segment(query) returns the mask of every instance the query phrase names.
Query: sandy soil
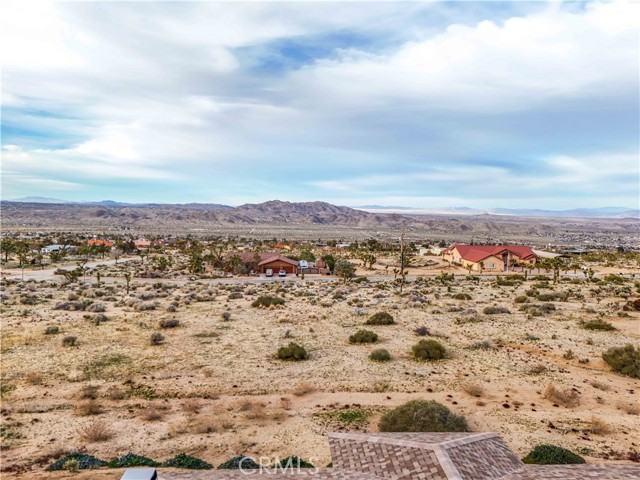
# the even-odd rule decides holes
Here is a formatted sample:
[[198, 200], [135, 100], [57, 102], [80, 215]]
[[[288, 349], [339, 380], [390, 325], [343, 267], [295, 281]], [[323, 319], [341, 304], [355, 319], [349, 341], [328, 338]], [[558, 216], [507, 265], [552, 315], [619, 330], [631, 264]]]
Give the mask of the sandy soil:
[[[388, 409], [414, 398], [438, 400], [466, 417], [474, 431], [498, 431], [518, 454], [523, 455], [535, 444], [551, 443], [570, 448], [589, 459], [626, 459], [630, 451], [639, 451], [640, 416], [630, 406], [637, 404], [640, 381], [612, 373], [600, 356], [609, 347], [639, 342], [640, 314], [616, 315], [625, 301], [615, 287], [562, 283], [552, 291], [577, 293], [566, 302], [553, 302], [558, 310], [546, 316], [528, 317], [513, 300], [534, 285], [533, 280], [517, 286], [497, 286], [487, 281], [477, 284], [461, 278], [447, 286], [434, 279], [408, 285], [403, 296], [388, 282], [352, 285], [311, 283], [249, 285], [136, 285], [128, 298], [120, 286], [59, 286], [53, 283], [11, 284], [4, 289], [2, 319], [2, 478], [64, 478], [70, 474], [43, 472], [43, 468], [64, 451], [81, 449], [106, 460], [133, 451], [161, 461], [183, 451], [216, 465], [236, 455], [313, 457], [321, 467], [330, 461], [325, 432], [339, 430], [375, 431], [379, 417]], [[450, 352], [450, 358], [437, 362], [417, 362], [411, 358], [411, 347], [419, 339], [412, 330], [425, 325]], [[91, 321], [95, 313], [52, 309], [72, 293], [105, 305], [108, 320], [97, 326]], [[542, 395], [550, 383], [561, 389], [576, 389], [580, 404], [574, 407], [556, 406]], [[286, 363], [275, 358], [276, 349], [294, 340], [308, 348], [310, 360]], [[82, 430], [100, 420], [114, 436], [106, 442], [83, 440]], [[377, 332], [382, 340], [377, 345], [351, 345], [347, 337], [363, 327]], [[270, 293], [285, 298], [285, 306], [259, 310], [249, 305], [258, 295]], [[611, 322], [618, 330], [611, 332], [584, 330], [577, 321], [598, 318]], [[396, 325], [362, 327], [368, 316], [379, 311], [391, 312]], [[394, 356], [390, 363], [370, 362], [369, 352], [384, 347]], [[114, 470], [79, 474], [73, 478], [117, 478]], [[600, 417], [610, 431], [597, 434], [590, 432], [592, 416]], [[510, 314], [482, 315], [483, 308], [492, 304], [509, 308]], [[469, 348], [472, 343], [490, 338], [500, 346], [486, 350]], [[162, 345], [150, 346], [149, 336], [160, 330], [166, 339]], [[177, 328], [159, 329], [160, 319], [180, 319]], [[100, 410], [86, 416], [88, 398], [93, 395]], [[479, 398], [466, 393], [471, 382], [482, 388]], [[77, 346], [62, 346], [63, 337], [77, 336]], [[59, 326], [58, 335], [44, 335], [46, 326]], [[478, 321], [470, 321], [465, 309], [478, 310]], [[472, 300], [454, 300], [455, 293], [468, 293]], [[36, 306], [20, 303], [29, 296], [38, 298]], [[140, 311], [140, 304], [155, 305], [155, 310]], [[546, 368], [541, 374], [531, 372], [539, 363]], [[222, 312], [232, 312], [229, 322], [222, 319]], [[228, 299], [234, 292], [242, 292], [243, 298]], [[178, 306], [176, 312], [166, 311], [171, 302]]]

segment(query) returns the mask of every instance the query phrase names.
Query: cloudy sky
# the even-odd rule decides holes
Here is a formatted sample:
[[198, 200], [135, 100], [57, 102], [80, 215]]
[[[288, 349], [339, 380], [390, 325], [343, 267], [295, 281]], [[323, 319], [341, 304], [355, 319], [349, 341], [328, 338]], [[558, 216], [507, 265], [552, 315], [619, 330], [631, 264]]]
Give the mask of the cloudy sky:
[[392, 2], [257, 2], [47, 2], [2, 1], [2, 199], [39, 195], [70, 200], [113, 200], [139, 202], [204, 202], [237, 204], [275, 199], [295, 201], [322, 200], [344, 205], [368, 204], [431, 207], [441, 206], [563, 208], [610, 206], [639, 207], [639, 3], [559, 2]]

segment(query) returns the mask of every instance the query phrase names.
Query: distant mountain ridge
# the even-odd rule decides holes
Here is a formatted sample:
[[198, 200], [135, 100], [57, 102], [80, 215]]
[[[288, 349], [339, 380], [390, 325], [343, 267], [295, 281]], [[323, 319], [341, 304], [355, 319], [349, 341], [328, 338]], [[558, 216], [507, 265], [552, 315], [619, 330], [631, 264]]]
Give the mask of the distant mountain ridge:
[[235, 207], [223, 204], [201, 203], [170, 204], [166, 203], [130, 203], [111, 200], [77, 202], [37, 196], [30, 196], [2, 202], [72, 205], [124, 207], [169, 207], [181, 209], [234, 211], [232, 217], [235, 221], [244, 221], [257, 215], [266, 218], [283, 221], [300, 221], [302, 216], [309, 216], [315, 219], [314, 223], [344, 221], [349, 217], [354, 217], [346, 223], [353, 224], [353, 218], [364, 219], [358, 212], [365, 212], [377, 215], [401, 215], [410, 216], [427, 214], [432, 215], [467, 215], [471, 216], [488, 215], [499, 215], [556, 218], [640, 218], [640, 209], [630, 209], [623, 207], [582, 208], [563, 210], [496, 208], [492, 209], [482, 209], [467, 207], [417, 208], [397, 206], [365, 205], [353, 207], [338, 206], [322, 201], [300, 202], [292, 202], [273, 200], [257, 204], [245, 204]]

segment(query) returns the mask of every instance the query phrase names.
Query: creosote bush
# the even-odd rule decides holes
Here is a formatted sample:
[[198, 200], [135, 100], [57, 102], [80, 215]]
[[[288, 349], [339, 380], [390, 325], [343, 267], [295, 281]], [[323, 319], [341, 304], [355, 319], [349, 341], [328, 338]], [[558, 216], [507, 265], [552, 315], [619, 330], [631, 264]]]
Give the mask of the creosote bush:
[[430, 334], [429, 328], [425, 326], [421, 326], [414, 329], [414, 333], [418, 336], [429, 336]]
[[510, 310], [504, 307], [494, 306], [488, 306], [483, 309], [483, 313], [486, 315], [504, 314], [508, 314], [511, 313]]
[[214, 467], [206, 462], [196, 457], [191, 456], [181, 453], [174, 457], [162, 463], [161, 467], [169, 467], [187, 469], [197, 469], [201, 470], [206, 469], [211, 469]]
[[640, 378], [640, 347], [635, 346], [628, 344], [621, 347], [612, 347], [602, 354], [602, 357], [607, 364], [611, 367], [614, 372], [634, 378]]
[[369, 356], [370, 360], [380, 362], [384, 362], [389, 361], [391, 360], [391, 356], [389, 352], [385, 349], [376, 349], [371, 352]]
[[47, 335], [51, 335], [58, 334], [59, 332], [59, 327], [57, 326], [48, 326], [47, 328], [46, 326], [45, 333]]
[[377, 312], [368, 319], [366, 323], [368, 325], [388, 325], [396, 323], [393, 318], [389, 313], [385, 312]]
[[375, 332], [367, 330], [359, 330], [354, 334], [349, 337], [349, 343], [374, 343], [378, 342], [378, 336]]
[[412, 348], [414, 357], [418, 360], [439, 360], [445, 358], [446, 352], [445, 347], [435, 340], [429, 339], [424, 339], [417, 342]]
[[583, 464], [587, 462], [582, 457], [564, 448], [552, 445], [538, 445], [526, 456], [521, 460], [526, 464], [552, 465], [559, 464]]
[[600, 319], [596, 320], [586, 321], [580, 322], [580, 326], [585, 329], [591, 330], [612, 331], [617, 329], [610, 323]]
[[279, 348], [277, 353], [277, 357], [282, 360], [299, 361], [308, 359], [308, 354], [303, 346], [293, 342], [290, 342], [288, 346], [284, 346]]
[[272, 305], [276, 306], [285, 304], [285, 300], [279, 297], [267, 296], [260, 296], [250, 305], [255, 308], [262, 307], [269, 307]]
[[68, 346], [73, 347], [71, 346], [76, 346], [77, 342], [77, 337], [73, 336], [67, 336], [62, 339], [62, 345], [64, 346]]
[[165, 338], [162, 334], [158, 332], [155, 332], [150, 335], [150, 344], [153, 346], [159, 345], [163, 343], [165, 339]]
[[163, 329], [175, 328], [176, 327], [181, 323], [178, 319], [164, 319], [159, 322], [159, 327]]
[[445, 406], [435, 401], [413, 400], [402, 405], [386, 413], [379, 422], [379, 430], [382, 432], [464, 432], [468, 431], [466, 419], [462, 416], [455, 415]]

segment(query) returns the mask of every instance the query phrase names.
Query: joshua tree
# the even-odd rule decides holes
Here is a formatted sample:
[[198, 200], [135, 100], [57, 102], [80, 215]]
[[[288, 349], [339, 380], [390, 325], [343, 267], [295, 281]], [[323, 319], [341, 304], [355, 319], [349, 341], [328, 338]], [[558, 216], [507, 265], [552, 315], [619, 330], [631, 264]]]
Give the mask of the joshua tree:
[[130, 284], [132, 277], [131, 273], [127, 271], [127, 272], [124, 273], [124, 277], [126, 284], [126, 291], [127, 295], [129, 294], [130, 290]]
[[346, 260], [338, 260], [335, 264], [335, 274], [343, 279], [343, 282], [346, 283], [355, 276], [355, 266], [350, 262]]

